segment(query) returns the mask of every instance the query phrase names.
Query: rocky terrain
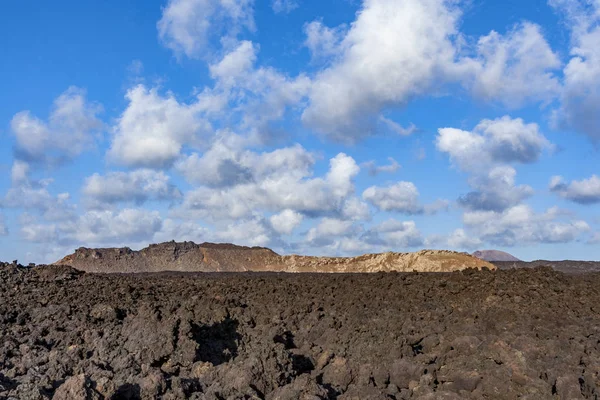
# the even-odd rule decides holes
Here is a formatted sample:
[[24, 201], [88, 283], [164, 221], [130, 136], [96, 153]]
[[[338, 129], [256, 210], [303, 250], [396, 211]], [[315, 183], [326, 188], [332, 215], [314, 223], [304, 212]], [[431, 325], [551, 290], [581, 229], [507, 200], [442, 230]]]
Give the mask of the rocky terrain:
[[405, 272], [447, 272], [472, 268], [481, 268], [496, 269], [494, 265], [465, 253], [426, 250], [415, 253], [394, 253], [372, 254], [349, 258], [337, 257], [281, 256], [267, 248], [256, 247], [252, 248], [227, 244], [204, 243], [199, 245], [191, 242], [178, 243], [173, 242], [152, 245], [139, 251], [134, 251], [128, 248], [118, 248], [96, 249], [81, 248], [56, 263], [58, 265], [67, 265], [86, 272], [103, 273], [142, 273], [168, 271], [181, 272], [310, 272], [339, 273], [388, 272], [392, 271]]
[[581, 261], [569, 260], [559, 261], [537, 260], [532, 262], [516, 261], [512, 261], [504, 262], [494, 261], [493, 264], [501, 269], [529, 268], [544, 267], [549, 267], [557, 271], [558, 271], [570, 274], [576, 274], [592, 272], [600, 272], [600, 261]]
[[0, 264], [0, 398], [5, 399], [347, 399], [599, 399], [600, 390], [600, 274], [565, 275], [548, 268], [438, 273], [310, 274], [242, 273], [88, 274], [63, 266], [23, 268], [15, 264]]
[[472, 255], [483, 260], [492, 262], [501, 261], [510, 261], [517, 262], [521, 261], [521, 260], [506, 252], [501, 251], [497, 250], [482, 250], [480, 251], [475, 251]]

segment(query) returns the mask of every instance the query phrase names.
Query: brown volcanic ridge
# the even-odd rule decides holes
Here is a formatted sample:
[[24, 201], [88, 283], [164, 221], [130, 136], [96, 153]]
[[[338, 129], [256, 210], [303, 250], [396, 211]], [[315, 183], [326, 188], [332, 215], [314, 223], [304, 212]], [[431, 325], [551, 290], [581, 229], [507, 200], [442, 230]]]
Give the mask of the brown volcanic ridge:
[[86, 272], [97, 273], [148, 273], [169, 271], [176, 272], [276, 272], [303, 273], [353, 273], [398, 272], [448, 272], [464, 270], [470, 268], [496, 270], [493, 264], [465, 253], [441, 250], [424, 250], [413, 253], [395, 253], [369, 254], [356, 257], [320, 257], [293, 255], [282, 256], [267, 248], [238, 246], [231, 244], [223, 244], [183, 242], [179, 243], [173, 241], [154, 245], [135, 252], [129, 248], [102, 248], [96, 249], [80, 248], [54, 264], [72, 267]]

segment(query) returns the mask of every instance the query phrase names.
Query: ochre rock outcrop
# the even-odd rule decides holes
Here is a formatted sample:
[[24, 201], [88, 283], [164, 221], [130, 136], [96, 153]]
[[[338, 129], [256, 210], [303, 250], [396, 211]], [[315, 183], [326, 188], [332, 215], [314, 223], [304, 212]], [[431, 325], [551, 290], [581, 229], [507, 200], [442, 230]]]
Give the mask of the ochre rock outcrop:
[[153, 244], [137, 252], [127, 248], [113, 248], [95, 249], [81, 248], [54, 264], [65, 265], [87, 272], [100, 273], [145, 273], [169, 271], [178, 272], [238, 272], [253, 271], [257, 272], [328, 273], [367, 273], [396, 271], [401, 272], [448, 272], [474, 268], [480, 269], [485, 267], [491, 270], [497, 269], [494, 265], [465, 253], [446, 251], [425, 250], [413, 253], [393, 253], [371, 254], [354, 257], [319, 257], [294, 255], [282, 256], [269, 249], [260, 247], [246, 247], [227, 244], [204, 243], [199, 245], [192, 242]]

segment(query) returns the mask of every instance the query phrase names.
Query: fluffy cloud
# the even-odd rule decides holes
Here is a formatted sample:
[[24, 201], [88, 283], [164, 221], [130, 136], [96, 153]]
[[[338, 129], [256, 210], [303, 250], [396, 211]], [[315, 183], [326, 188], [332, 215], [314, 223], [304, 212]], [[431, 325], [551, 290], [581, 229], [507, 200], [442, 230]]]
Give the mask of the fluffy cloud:
[[353, 233], [353, 221], [342, 220], [334, 218], [323, 218], [317, 225], [309, 230], [306, 236], [306, 241], [317, 247], [328, 245], [334, 242], [334, 240], [341, 236], [349, 235]]
[[169, 178], [164, 172], [144, 169], [130, 172], [112, 172], [104, 176], [97, 174], [88, 177], [85, 181], [82, 191], [87, 198], [92, 207], [101, 207], [121, 202], [134, 202], [137, 204], [141, 204], [149, 200], [170, 200], [182, 196], [177, 188], [169, 182]]
[[[403, 104], [412, 97], [428, 91], [445, 65], [453, 63], [456, 54], [451, 39], [457, 32], [456, 28], [459, 12], [449, 1], [439, 0], [370, 0], [365, 2], [355, 21], [339, 45], [341, 54], [336, 62], [316, 76], [311, 90], [309, 107], [303, 112], [303, 121], [328, 137], [337, 140], [352, 142], [371, 133], [373, 118], [384, 107]], [[316, 32], [327, 32], [320, 28]], [[319, 43], [328, 43], [322, 39]], [[321, 34], [320, 38], [328, 36]]]
[[463, 170], [470, 173], [469, 184], [474, 190], [462, 196], [459, 200], [460, 204], [472, 210], [484, 210], [501, 211], [516, 205], [533, 194], [533, 189], [526, 185], [516, 185], [516, 170], [509, 164], [528, 164], [537, 161], [545, 150], [553, 148], [549, 141], [539, 132], [538, 124], [527, 124], [521, 119], [513, 119], [506, 116], [495, 120], [484, 120], [479, 123], [472, 132], [451, 128], [445, 128], [439, 129], [439, 134], [436, 139], [436, 145], [439, 151], [447, 153], [453, 163]]
[[551, 191], [568, 200], [581, 204], [593, 204], [600, 203], [600, 177], [593, 175], [589, 178], [578, 181], [573, 181], [566, 184], [560, 176], [553, 177], [550, 184], [550, 189]]
[[267, 157], [264, 163], [257, 162], [253, 164], [255, 168], [249, 175], [260, 178], [246, 182], [240, 182], [232, 187], [214, 188], [203, 186], [186, 193], [182, 205], [173, 212], [177, 215], [192, 216], [196, 218], [224, 219], [228, 218], [235, 219], [249, 216], [256, 212], [264, 211], [276, 213], [288, 209], [308, 215], [319, 215], [325, 213], [340, 213], [346, 201], [354, 191], [353, 179], [358, 173], [360, 169], [352, 158], [342, 153], [331, 159], [329, 172], [323, 177], [309, 179], [305, 178], [308, 172], [300, 162], [300, 169], [290, 169], [284, 168], [289, 160], [276, 150], [273, 158]]
[[197, 103], [190, 105], [179, 103], [172, 94], [162, 97], [156, 88], [148, 89], [141, 84], [127, 91], [126, 97], [129, 102], [128, 106], [119, 119], [116, 127], [111, 145], [107, 155], [110, 160], [118, 164], [134, 167], [160, 168], [171, 165], [179, 156], [184, 145], [198, 145], [200, 133], [211, 131], [210, 124], [199, 116], [201, 104]]
[[422, 246], [424, 244], [424, 240], [414, 221], [399, 221], [394, 219], [390, 219], [375, 226], [366, 232], [361, 236], [361, 240], [372, 246], [378, 246], [383, 249], [395, 251], [400, 251], [406, 248]]
[[419, 192], [415, 185], [411, 182], [399, 182], [395, 184], [387, 187], [372, 186], [366, 189], [362, 194], [363, 199], [371, 203], [378, 209], [384, 211], [393, 211], [403, 213], [410, 215], [423, 213], [423, 207], [419, 202]]
[[473, 58], [465, 58], [458, 69], [463, 68], [465, 84], [470, 87], [476, 97], [491, 101], [498, 101], [511, 108], [517, 108], [528, 102], [539, 101], [548, 102], [557, 96], [560, 90], [560, 84], [557, 78], [552, 72], [561, 66], [558, 55], [552, 51], [542, 34], [540, 26], [528, 22], [524, 22], [504, 36], [494, 31], [487, 35], [480, 38], [477, 45], [477, 56]]
[[0, 197], [0, 207], [19, 209], [38, 213], [45, 219], [51, 221], [65, 220], [73, 217], [75, 210], [73, 206], [69, 203], [70, 197], [69, 193], [60, 193], [56, 195], [51, 194], [47, 187], [52, 183], [52, 179], [40, 180], [41, 181], [32, 180], [29, 176], [30, 168], [28, 164], [22, 161], [16, 160], [12, 169], [12, 184], [6, 193], [4, 197]]
[[346, 32], [346, 27], [345, 25], [335, 28], [330, 28], [326, 26], [319, 20], [308, 23], [304, 27], [304, 31], [306, 38], [304, 45], [308, 48], [311, 53], [313, 60], [336, 55], [341, 51], [340, 45]]
[[34, 116], [28, 111], [19, 112], [11, 119], [11, 128], [16, 140], [16, 154], [18, 158], [30, 162], [61, 162], [79, 155], [93, 143], [94, 134], [100, 131], [103, 125], [97, 116], [103, 108], [99, 105], [87, 102], [84, 90], [72, 86], [55, 100], [47, 122]]
[[472, 132], [451, 128], [442, 128], [438, 130], [439, 134], [436, 140], [436, 145], [439, 151], [448, 153], [452, 161], [465, 170], [476, 170], [496, 164], [511, 163], [532, 163], [538, 160], [544, 150], [553, 148], [551, 144], [539, 131], [539, 126], [534, 123], [527, 124], [520, 118], [512, 119], [507, 116], [494, 120], [484, 120], [479, 123]]
[[279, 179], [283, 176], [288, 176], [293, 179], [299, 179], [309, 176], [315, 161], [315, 157], [299, 145], [277, 149], [271, 152], [258, 153], [253, 151], [244, 149], [246, 142], [242, 137], [226, 132], [217, 135], [211, 147], [201, 156], [195, 153], [179, 161], [176, 165], [176, 169], [186, 177], [191, 183], [204, 185], [212, 187], [222, 187], [233, 186], [243, 183], [258, 182], [270, 179]]
[[96, 244], [119, 243], [132, 243], [147, 242], [151, 241], [155, 233], [159, 231], [162, 227], [162, 219], [157, 211], [153, 211], [141, 209], [125, 209], [117, 211], [90, 211], [82, 215], [76, 219], [63, 224], [57, 227], [62, 241], [75, 243]]
[[516, 170], [509, 166], [499, 166], [492, 169], [488, 174], [483, 176], [477, 175], [470, 179], [470, 184], [475, 190], [464, 195], [459, 198], [459, 203], [469, 209], [474, 210], [484, 210], [501, 211], [521, 203], [524, 200], [533, 195], [534, 191], [529, 185], [515, 185]]
[[269, 218], [270, 223], [273, 229], [280, 234], [290, 235], [296, 227], [300, 225], [303, 220], [303, 215], [293, 210], [287, 209], [279, 213], [274, 215]]
[[557, 123], [561, 127], [572, 128], [587, 135], [596, 142], [600, 141], [600, 117], [598, 111], [600, 107], [600, 52], [598, 44], [600, 40], [600, 2], [588, 0], [550, 0], [549, 3], [557, 9], [561, 15], [565, 16], [572, 30], [570, 54], [571, 58], [564, 69], [564, 86], [561, 96], [561, 105], [554, 115]]
[[590, 231], [590, 227], [585, 221], [573, 220], [556, 208], [552, 208], [541, 214], [536, 213], [531, 207], [524, 205], [518, 205], [501, 212], [491, 211], [484, 211], [468, 212], [464, 214], [463, 221], [466, 227], [478, 237], [487, 242], [501, 246], [510, 246], [540, 243], [566, 243], [579, 239], [584, 234]]
[[243, 29], [254, 30], [253, 5], [253, 0], [241, 0], [237, 1], [223, 0], [169, 0], [167, 4], [162, 11], [162, 16], [157, 25], [160, 41], [177, 55], [185, 55], [191, 58], [200, 58], [208, 45], [210, 39], [214, 38], [219, 39], [222, 35], [234, 37]]

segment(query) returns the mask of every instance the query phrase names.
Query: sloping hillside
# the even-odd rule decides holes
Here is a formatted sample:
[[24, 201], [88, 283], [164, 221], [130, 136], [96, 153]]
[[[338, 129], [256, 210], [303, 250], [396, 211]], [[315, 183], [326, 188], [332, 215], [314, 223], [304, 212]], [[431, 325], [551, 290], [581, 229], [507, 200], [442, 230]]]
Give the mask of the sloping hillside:
[[55, 263], [69, 266], [86, 272], [103, 273], [143, 273], [167, 271], [186, 272], [242, 272], [246, 271], [267, 272], [295, 272], [350, 273], [392, 271], [445, 272], [484, 267], [495, 269], [493, 265], [468, 254], [448, 251], [425, 250], [414, 253], [393, 253], [371, 254], [355, 257], [317, 257], [293, 255], [289, 256], [281, 256], [267, 248], [238, 246], [230, 244], [214, 244], [210, 243], [196, 244], [192, 242], [153, 244], [137, 252], [127, 248], [105, 248], [95, 249], [81, 248]]

